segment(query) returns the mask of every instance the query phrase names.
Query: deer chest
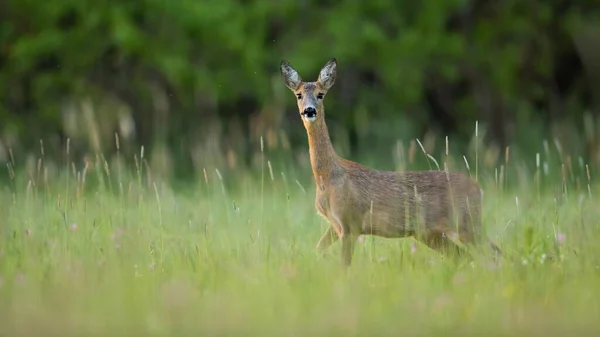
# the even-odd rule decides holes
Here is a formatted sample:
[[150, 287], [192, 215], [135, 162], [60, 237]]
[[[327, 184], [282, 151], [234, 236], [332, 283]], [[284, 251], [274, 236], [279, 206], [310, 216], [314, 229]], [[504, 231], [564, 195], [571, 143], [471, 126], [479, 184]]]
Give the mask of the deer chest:
[[317, 194], [315, 201], [315, 206], [318, 213], [322, 216], [326, 218], [328, 218], [330, 213], [330, 209], [329, 200], [328, 196], [325, 194]]

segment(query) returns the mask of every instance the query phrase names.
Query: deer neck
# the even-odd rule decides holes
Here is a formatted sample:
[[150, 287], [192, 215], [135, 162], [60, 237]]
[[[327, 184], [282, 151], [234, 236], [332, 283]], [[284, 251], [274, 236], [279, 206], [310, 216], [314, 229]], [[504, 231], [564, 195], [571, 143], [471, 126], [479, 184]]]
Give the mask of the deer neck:
[[324, 118], [323, 116], [311, 124], [306, 126], [308, 136], [310, 157], [313, 174], [318, 187], [320, 186], [330, 180], [333, 174], [335, 174], [340, 168], [338, 157], [332, 145]]

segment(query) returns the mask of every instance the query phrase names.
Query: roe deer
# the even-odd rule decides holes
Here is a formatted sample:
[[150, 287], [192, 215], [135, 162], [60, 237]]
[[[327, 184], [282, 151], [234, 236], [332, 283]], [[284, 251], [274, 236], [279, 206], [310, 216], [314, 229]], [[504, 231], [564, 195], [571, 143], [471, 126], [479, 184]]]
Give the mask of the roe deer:
[[329, 89], [335, 84], [337, 63], [334, 57], [321, 70], [316, 82], [303, 82], [298, 72], [285, 59], [281, 63], [281, 73], [288, 88], [295, 94], [301, 118], [308, 135], [310, 159], [316, 186], [316, 209], [330, 224], [316, 246], [320, 253], [339, 239], [342, 247], [342, 264], [347, 266], [351, 264], [355, 241], [359, 235], [374, 235], [390, 238], [395, 238], [412, 236], [437, 251], [457, 250], [458, 246], [446, 236], [452, 236], [467, 244], [475, 244], [481, 237], [481, 208], [482, 190], [477, 182], [461, 173], [440, 171], [391, 172], [371, 169], [360, 164], [339, 157], [332, 146], [325, 120], [323, 100]]

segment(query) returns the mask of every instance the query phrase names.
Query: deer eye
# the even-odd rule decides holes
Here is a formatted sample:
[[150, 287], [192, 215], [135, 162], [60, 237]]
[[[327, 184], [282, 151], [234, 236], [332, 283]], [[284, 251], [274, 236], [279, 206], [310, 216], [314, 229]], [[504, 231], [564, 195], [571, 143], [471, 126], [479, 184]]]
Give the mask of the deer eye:
[[300, 93], [296, 94], [298, 100], [302, 99], [302, 95], [303, 94]]
[[318, 93], [317, 95], [317, 99], [323, 99], [324, 95], [323, 93]]

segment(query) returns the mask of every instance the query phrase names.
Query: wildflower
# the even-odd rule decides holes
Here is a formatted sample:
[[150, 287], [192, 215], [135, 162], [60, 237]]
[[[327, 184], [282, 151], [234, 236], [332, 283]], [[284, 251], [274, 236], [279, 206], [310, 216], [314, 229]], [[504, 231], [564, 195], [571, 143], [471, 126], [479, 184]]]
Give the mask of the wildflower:
[[413, 253], [413, 255], [416, 251], [416, 244], [415, 242], [411, 242], [411, 246], [410, 247], [411, 253]]
[[563, 233], [557, 233], [556, 236], [556, 240], [559, 245], [563, 244], [564, 243], [566, 239], [566, 235]]
[[297, 268], [289, 263], [282, 266], [280, 271], [283, 276], [287, 279], [291, 279], [295, 278], [298, 274]]
[[15, 282], [19, 284], [20, 284], [24, 283], [25, 279], [24, 275], [22, 273], [18, 273], [15, 277]]
[[113, 234], [112, 233], [111, 238], [113, 241], [119, 238], [123, 235], [123, 230], [121, 228], [117, 228]]
[[363, 243], [364, 241], [364, 236], [360, 235], [362, 236], [359, 236], [357, 240], [359, 244], [360, 243]]
[[453, 303], [453, 299], [447, 294], [441, 294], [433, 303], [433, 309], [436, 310], [442, 310], [449, 306]]
[[159, 290], [161, 294], [163, 305], [169, 309], [181, 310], [189, 306], [190, 303], [198, 294], [197, 290], [189, 283], [185, 281], [181, 280], [171, 280], [161, 286]]
[[493, 271], [497, 270], [498, 268], [498, 264], [494, 262], [490, 262], [487, 266], [488, 266], [488, 270]]
[[71, 223], [70, 229], [73, 231], [77, 231], [78, 227], [78, 225], [74, 223], [72, 225]]
[[457, 285], [464, 284], [466, 281], [466, 276], [462, 273], [458, 273], [456, 274], [455, 274], [452, 280], [453, 284]]

